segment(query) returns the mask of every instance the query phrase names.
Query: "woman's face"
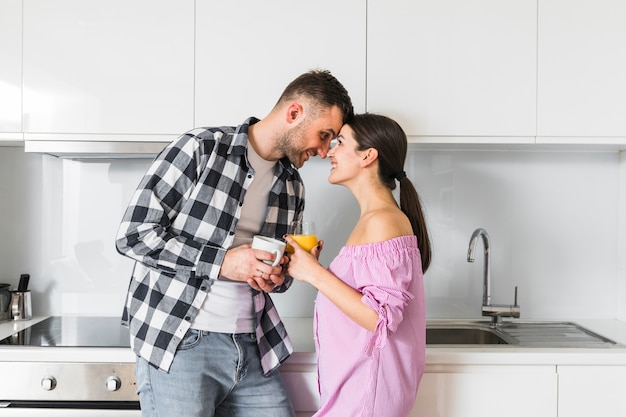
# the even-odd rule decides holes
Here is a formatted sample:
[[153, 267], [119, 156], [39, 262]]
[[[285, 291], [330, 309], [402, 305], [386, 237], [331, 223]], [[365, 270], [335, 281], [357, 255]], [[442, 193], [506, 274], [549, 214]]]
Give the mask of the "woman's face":
[[365, 152], [357, 150], [357, 143], [354, 137], [354, 133], [349, 125], [344, 125], [339, 134], [333, 141], [333, 145], [327, 155], [330, 160], [331, 166], [331, 170], [328, 179], [331, 184], [344, 184], [351, 179], [357, 176], [361, 169], [362, 156]]

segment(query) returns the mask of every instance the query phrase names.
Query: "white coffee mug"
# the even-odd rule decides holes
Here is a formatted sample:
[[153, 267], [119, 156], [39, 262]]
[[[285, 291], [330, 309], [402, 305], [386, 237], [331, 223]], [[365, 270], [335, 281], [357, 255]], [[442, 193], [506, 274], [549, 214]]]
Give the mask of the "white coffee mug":
[[263, 260], [266, 264], [269, 264], [273, 266], [277, 266], [279, 264], [285, 250], [286, 242], [272, 238], [267, 236], [255, 235], [252, 242], [252, 248], [269, 252], [275, 254], [275, 258], [274, 262]]

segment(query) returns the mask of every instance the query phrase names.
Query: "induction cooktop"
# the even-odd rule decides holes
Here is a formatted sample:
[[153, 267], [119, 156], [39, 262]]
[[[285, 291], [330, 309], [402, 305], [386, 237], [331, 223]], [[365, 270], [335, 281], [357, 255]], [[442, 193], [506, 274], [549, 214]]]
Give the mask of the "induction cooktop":
[[43, 320], [0, 341], [0, 345], [14, 345], [44, 347], [129, 347], [129, 331], [127, 327], [121, 325], [120, 317], [54, 316]]

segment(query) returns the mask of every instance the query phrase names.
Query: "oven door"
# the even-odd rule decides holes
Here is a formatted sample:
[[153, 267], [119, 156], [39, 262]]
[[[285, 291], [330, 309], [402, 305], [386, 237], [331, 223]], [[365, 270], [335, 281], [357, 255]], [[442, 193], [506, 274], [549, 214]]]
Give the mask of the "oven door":
[[89, 417], [140, 416], [139, 400], [135, 390], [134, 363], [55, 362], [17, 362], [0, 362], [0, 417], [11, 416], [84, 416]]

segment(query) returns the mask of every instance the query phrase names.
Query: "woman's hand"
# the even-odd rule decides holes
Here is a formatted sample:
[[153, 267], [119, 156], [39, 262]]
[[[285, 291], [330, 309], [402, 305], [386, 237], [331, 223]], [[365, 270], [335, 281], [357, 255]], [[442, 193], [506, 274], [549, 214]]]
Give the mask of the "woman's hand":
[[293, 238], [286, 234], [284, 237], [288, 244], [292, 246], [294, 251], [290, 256], [289, 264], [288, 262], [286, 273], [296, 279], [314, 285], [313, 282], [320, 269], [324, 269], [318, 260], [320, 254], [323, 247], [323, 241], [318, 241], [318, 246], [313, 248], [310, 253], [301, 248]]
[[314, 287], [323, 294], [352, 320], [359, 325], [371, 332], [375, 331], [378, 320], [378, 314], [371, 308], [365, 305], [362, 301], [363, 294], [348, 285], [320, 264], [318, 259], [323, 241], [309, 253], [304, 250], [289, 236], [285, 236], [285, 240], [293, 247], [294, 251], [287, 266], [287, 274], [300, 281], [306, 282]]

